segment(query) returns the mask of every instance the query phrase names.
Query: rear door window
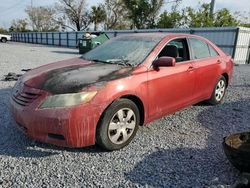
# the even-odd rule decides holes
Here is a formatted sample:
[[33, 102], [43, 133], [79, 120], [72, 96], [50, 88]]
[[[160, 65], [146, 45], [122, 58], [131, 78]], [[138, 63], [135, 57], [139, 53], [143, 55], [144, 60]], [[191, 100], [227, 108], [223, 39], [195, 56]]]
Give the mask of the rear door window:
[[209, 47], [210, 55], [211, 57], [215, 57], [219, 55], [217, 52], [216, 50], [215, 52], [215, 50], [212, 46], [208, 45]]
[[210, 53], [209, 47], [207, 43], [198, 39], [193, 38], [189, 38], [190, 45], [192, 50], [193, 58], [195, 59], [199, 59], [206, 58], [211, 56]]

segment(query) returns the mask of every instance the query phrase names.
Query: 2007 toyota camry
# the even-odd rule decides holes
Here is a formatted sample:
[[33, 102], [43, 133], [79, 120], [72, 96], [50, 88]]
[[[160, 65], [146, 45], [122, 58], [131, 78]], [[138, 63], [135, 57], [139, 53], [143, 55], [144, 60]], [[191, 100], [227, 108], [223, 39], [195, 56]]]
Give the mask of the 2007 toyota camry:
[[29, 71], [19, 79], [13, 89], [11, 97], [11, 111], [17, 123], [29, 137], [44, 142], [69, 147], [81, 147], [97, 144], [108, 150], [116, 150], [124, 147], [132, 140], [136, 133], [139, 125], [143, 125], [161, 117], [185, 107], [202, 101], [206, 101], [213, 105], [221, 102], [232, 76], [233, 60], [215, 45], [206, 39], [198, 36], [185, 34], [172, 34], [152, 33], [150, 34], [136, 34], [124, 35], [112, 39], [80, 57], [42, 66]]

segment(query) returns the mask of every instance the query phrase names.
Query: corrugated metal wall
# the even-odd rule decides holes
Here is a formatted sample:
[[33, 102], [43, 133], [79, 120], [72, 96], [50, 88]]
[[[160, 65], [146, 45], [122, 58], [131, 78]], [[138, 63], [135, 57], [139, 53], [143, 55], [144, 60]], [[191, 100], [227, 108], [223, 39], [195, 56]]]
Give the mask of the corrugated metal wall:
[[[125, 30], [109, 31], [105, 31], [110, 38], [124, 34], [131, 33], [159, 32], [167, 33], [171, 32], [176, 33], [189, 33], [199, 35], [204, 37], [212, 41], [224, 51], [234, 57], [236, 63], [245, 63], [249, 62], [250, 29], [233, 27], [226, 27], [222, 28], [202, 28], [180, 29], [161, 29], [139, 30]], [[12, 33], [12, 39], [13, 41], [39, 44], [52, 45], [67, 47], [76, 47], [77, 40], [83, 37], [84, 32], [30, 32], [28, 33]]]
[[250, 28], [246, 28], [240, 27], [239, 30], [237, 38], [237, 42], [236, 44], [234, 60], [238, 63], [241, 64], [249, 64], [250, 62]]

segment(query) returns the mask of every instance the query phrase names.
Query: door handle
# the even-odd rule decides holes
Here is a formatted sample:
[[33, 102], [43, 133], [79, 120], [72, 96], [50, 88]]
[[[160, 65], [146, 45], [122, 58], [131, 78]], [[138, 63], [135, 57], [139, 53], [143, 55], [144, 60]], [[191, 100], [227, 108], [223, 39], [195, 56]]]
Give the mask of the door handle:
[[223, 62], [221, 60], [217, 60], [217, 64], [219, 64]]
[[193, 71], [194, 69], [194, 67], [193, 66], [189, 66], [189, 67], [187, 71]]

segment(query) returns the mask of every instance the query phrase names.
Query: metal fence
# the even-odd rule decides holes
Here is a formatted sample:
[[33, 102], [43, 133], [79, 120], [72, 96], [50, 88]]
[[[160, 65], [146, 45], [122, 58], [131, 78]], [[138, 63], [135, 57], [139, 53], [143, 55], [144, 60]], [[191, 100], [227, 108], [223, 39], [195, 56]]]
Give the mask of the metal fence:
[[[249, 63], [250, 45], [250, 28], [234, 27], [222, 27], [220, 28], [201, 28], [179, 29], [160, 29], [138, 30], [121, 30], [105, 31], [110, 38], [118, 36], [123, 34], [134, 33], [148, 33], [152, 32], [173, 33], [187, 33], [199, 35], [204, 37], [212, 41], [218, 46], [225, 52], [231, 55], [234, 59], [236, 63], [244, 64]], [[66, 47], [76, 47], [78, 40], [83, 36], [85, 32], [30, 32], [26, 33], [12, 33], [12, 40], [18, 42], [22, 42], [38, 44], [52, 45]]]
[[235, 50], [234, 58], [237, 63], [242, 64], [250, 64], [250, 28], [246, 28], [240, 27], [238, 30], [238, 34], [237, 34]]

